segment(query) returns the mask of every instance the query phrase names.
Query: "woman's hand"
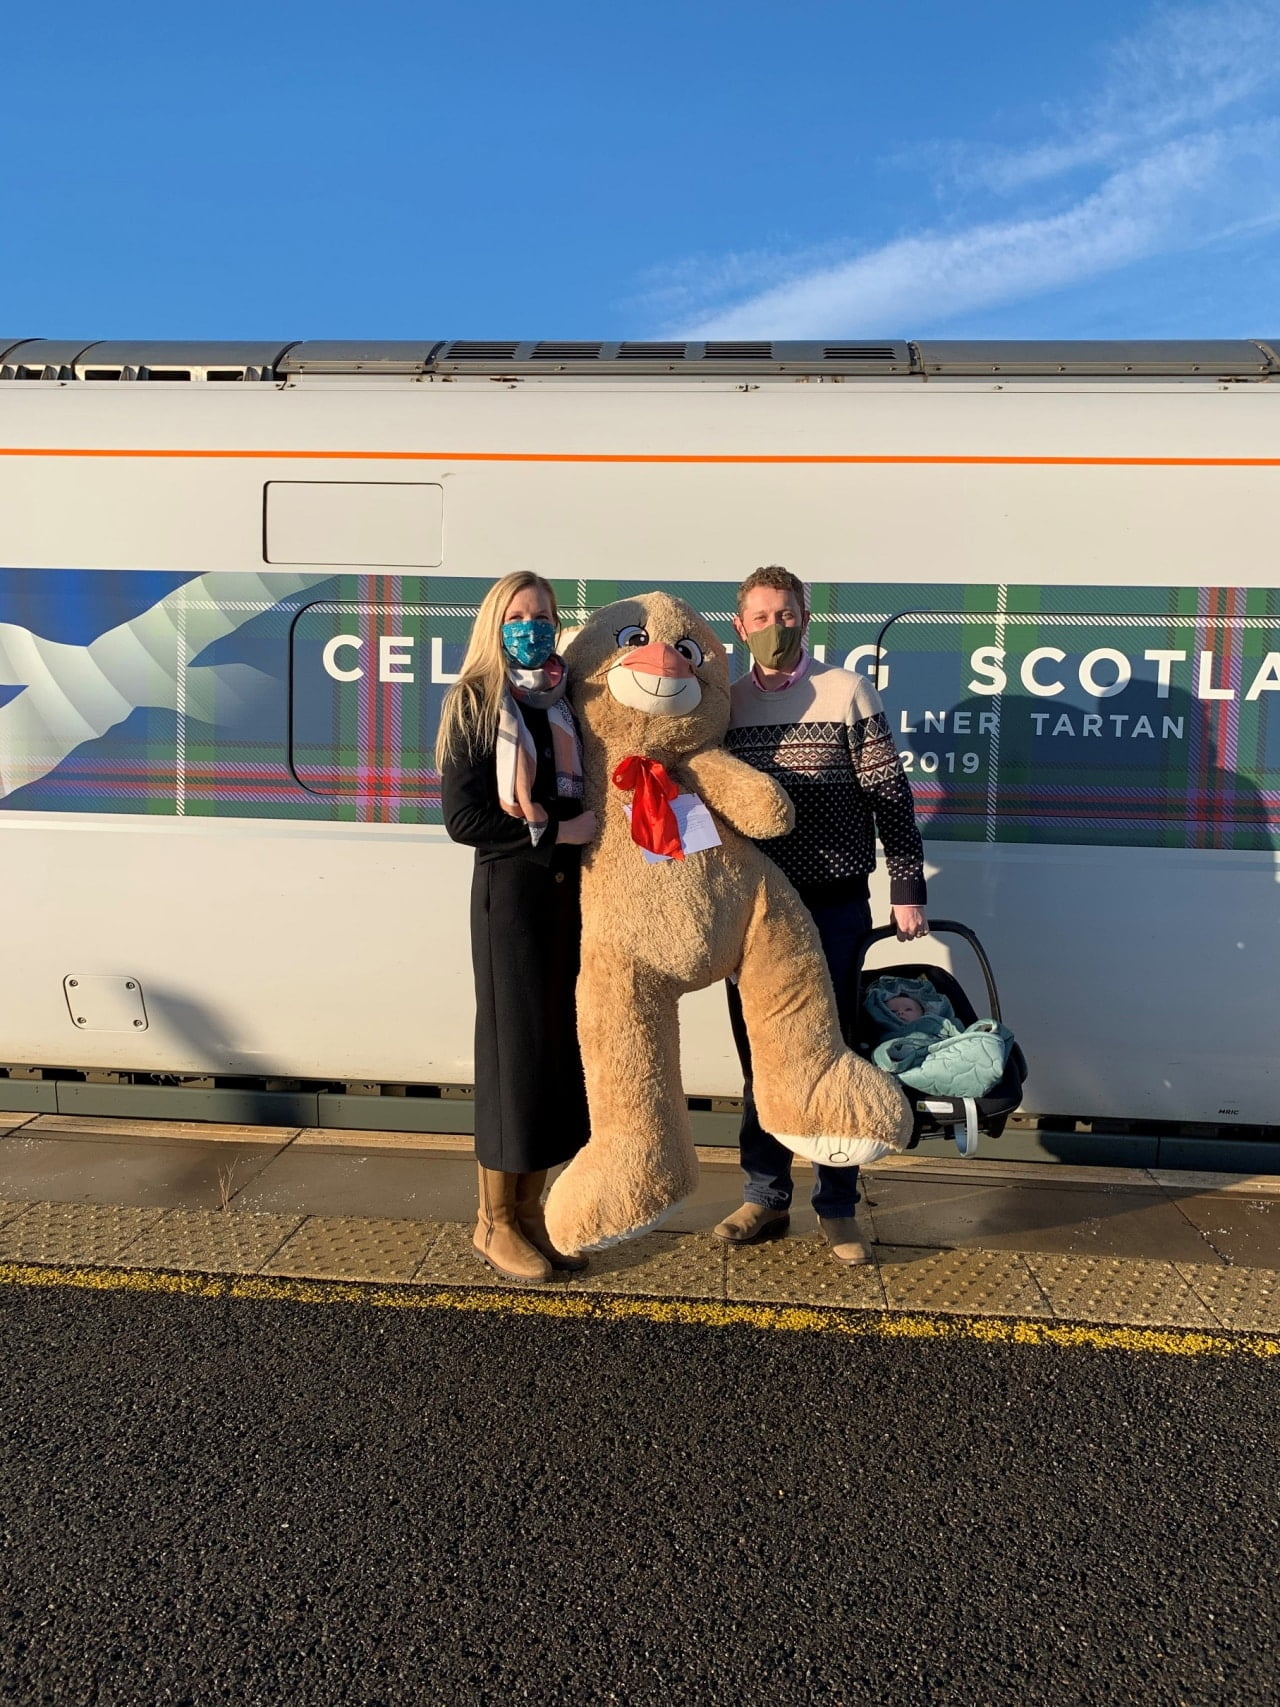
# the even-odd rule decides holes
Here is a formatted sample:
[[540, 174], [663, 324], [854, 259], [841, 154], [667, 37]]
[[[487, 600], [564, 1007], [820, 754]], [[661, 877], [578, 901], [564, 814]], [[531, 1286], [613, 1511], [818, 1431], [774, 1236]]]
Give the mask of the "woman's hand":
[[585, 810], [576, 818], [562, 820], [558, 823], [556, 840], [560, 845], [585, 846], [595, 838], [597, 831], [597, 821], [595, 813], [590, 810]]

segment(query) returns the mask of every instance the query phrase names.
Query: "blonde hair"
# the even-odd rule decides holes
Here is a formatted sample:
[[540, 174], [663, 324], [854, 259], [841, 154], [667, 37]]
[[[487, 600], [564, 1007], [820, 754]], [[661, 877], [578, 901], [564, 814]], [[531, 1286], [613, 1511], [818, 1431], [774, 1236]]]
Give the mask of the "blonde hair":
[[516, 571], [500, 579], [486, 593], [477, 611], [458, 680], [444, 697], [436, 743], [436, 765], [440, 770], [450, 758], [486, 752], [496, 744], [499, 708], [508, 680], [508, 661], [502, 646], [501, 630], [509, 604], [520, 593], [534, 586], [546, 592], [558, 633], [560, 625], [556, 596], [549, 582], [530, 571]]

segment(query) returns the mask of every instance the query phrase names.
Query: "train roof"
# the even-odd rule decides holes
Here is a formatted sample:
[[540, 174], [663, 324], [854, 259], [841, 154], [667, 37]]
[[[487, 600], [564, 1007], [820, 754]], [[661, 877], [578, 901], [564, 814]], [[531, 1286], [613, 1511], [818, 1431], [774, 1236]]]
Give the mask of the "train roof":
[[1252, 380], [1280, 375], [1280, 340], [948, 341], [763, 340], [641, 341], [242, 341], [132, 342], [0, 338], [0, 380], [103, 381], [269, 381], [307, 375], [535, 377], [546, 376], [740, 377], [927, 378], [935, 377], [1086, 378], [1158, 377]]

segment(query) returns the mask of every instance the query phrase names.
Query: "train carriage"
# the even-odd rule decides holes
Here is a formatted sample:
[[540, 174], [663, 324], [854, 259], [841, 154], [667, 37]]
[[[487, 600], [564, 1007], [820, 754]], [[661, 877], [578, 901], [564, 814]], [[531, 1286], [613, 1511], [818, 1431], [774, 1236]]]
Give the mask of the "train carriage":
[[[1280, 1122], [1275, 1039], [1280, 910], [1275, 848], [1280, 819], [1280, 342], [1069, 344], [92, 344], [0, 339], [0, 817], [9, 918], [0, 1006], [0, 1106], [102, 1111], [107, 1092], [242, 1094], [253, 1111], [309, 1107], [328, 1122], [394, 1126], [440, 1096], [464, 1100], [472, 1077], [467, 854], [444, 837], [432, 753], [436, 720], [484, 583], [517, 566], [550, 578], [570, 621], [626, 592], [664, 585], [695, 603], [730, 643], [734, 586], [756, 564], [784, 562], [810, 585], [815, 653], [877, 679], [916, 795], [935, 910], [974, 925], [999, 968], [1005, 1004], [1033, 1066], [1027, 1111], [1108, 1128], [1260, 1137]], [[736, 1096], [741, 1084], [719, 991], [684, 1004], [685, 1085], [704, 1100]]]

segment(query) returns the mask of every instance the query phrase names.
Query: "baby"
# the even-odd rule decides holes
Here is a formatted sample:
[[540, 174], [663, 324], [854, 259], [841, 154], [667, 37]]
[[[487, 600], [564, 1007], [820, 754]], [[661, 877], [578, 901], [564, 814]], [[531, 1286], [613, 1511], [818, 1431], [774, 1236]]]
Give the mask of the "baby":
[[919, 1030], [936, 1031], [940, 1021], [956, 1019], [952, 1005], [925, 976], [906, 978], [887, 972], [871, 982], [864, 997], [865, 1011], [873, 1031], [880, 1037], [898, 1035]]
[[868, 1020], [881, 1039], [871, 1055], [876, 1065], [922, 1093], [952, 1097], [983, 1097], [1001, 1078], [1013, 1039], [1008, 1029], [987, 1018], [966, 1027], [958, 1020], [951, 1002], [924, 976], [909, 978], [889, 973], [871, 981], [863, 1001]]

